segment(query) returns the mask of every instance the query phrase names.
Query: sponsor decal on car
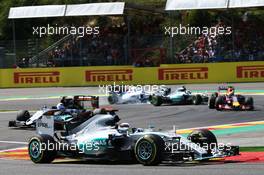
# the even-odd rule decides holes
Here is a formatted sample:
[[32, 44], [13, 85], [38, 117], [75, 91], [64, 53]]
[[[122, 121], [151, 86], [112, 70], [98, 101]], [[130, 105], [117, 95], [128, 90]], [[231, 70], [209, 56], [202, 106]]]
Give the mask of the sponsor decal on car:
[[254, 66], [238, 66], [237, 69], [237, 78], [264, 78], [264, 65], [258, 65]]
[[56, 71], [49, 71], [47, 72], [14, 72], [14, 83], [17, 84], [38, 84], [59, 83], [60, 81], [60, 72]]
[[161, 80], [199, 80], [208, 79], [208, 67], [193, 67], [189, 68], [162, 68], [158, 70], [158, 79]]
[[118, 70], [90, 70], [86, 71], [86, 81], [89, 82], [117, 82], [132, 81], [133, 79], [133, 70], [131, 69], [122, 69]]

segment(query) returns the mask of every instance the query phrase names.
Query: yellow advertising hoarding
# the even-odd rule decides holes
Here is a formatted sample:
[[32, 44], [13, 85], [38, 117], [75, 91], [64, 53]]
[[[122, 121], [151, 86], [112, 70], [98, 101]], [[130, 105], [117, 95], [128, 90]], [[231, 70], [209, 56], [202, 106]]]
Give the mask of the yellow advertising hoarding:
[[162, 65], [159, 67], [136, 68], [131, 66], [114, 66], [92, 67], [55, 68], [42, 68], [20, 69], [0, 69], [0, 87], [4, 88], [11, 87], [45, 87], [68, 86], [78, 86], [101, 85], [105, 84], [110, 85], [114, 83], [119, 84], [135, 84], [133, 85], [142, 84], [179, 84], [202, 83], [217, 83], [240, 82], [259, 82], [264, 81], [264, 62], [261, 61], [257, 62], [247, 62], [225, 63], [192, 64], [180, 64]]

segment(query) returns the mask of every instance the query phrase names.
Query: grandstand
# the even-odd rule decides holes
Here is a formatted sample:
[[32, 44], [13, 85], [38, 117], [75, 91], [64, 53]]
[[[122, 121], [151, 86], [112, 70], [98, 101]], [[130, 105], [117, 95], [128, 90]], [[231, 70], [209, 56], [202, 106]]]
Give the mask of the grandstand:
[[[176, 11], [164, 11], [166, 1], [153, 1], [148, 3], [140, 1], [136, 3], [133, 1], [128, 1], [123, 15], [98, 16], [58, 17], [50, 19], [32, 19], [6, 20], [10, 23], [9, 28], [1, 29], [4, 34], [0, 35], [0, 46], [5, 56], [5, 60], [2, 67], [62, 67], [85, 66], [118, 65], [133, 65], [137, 67], [148, 66], [159, 66], [160, 64], [185, 63], [231, 62], [236, 61], [264, 61], [264, 34], [263, 30], [264, 26], [264, 12], [261, 7], [237, 9], [217, 9], [205, 11], [199, 10], [190, 11], [186, 10]], [[53, 24], [60, 24], [78, 26], [100, 26], [100, 35], [85, 35], [83, 38], [73, 34], [58, 36], [39, 37], [32, 35], [32, 24], [47, 24], [49, 21]], [[228, 26], [232, 26], [232, 34], [212, 36], [203, 34], [199, 35], [177, 36], [172, 38], [168, 36], [164, 35], [164, 26], [176, 26], [179, 24], [190, 25], [199, 27], [204, 26], [211, 27]], [[12, 21], [15, 21], [15, 32], [16, 38], [14, 43], [12, 40], [13, 36], [10, 34], [12, 30]], [[27, 25], [24, 29], [20, 29], [21, 24]], [[7, 33], [10, 33], [4, 37], [2, 36]]]

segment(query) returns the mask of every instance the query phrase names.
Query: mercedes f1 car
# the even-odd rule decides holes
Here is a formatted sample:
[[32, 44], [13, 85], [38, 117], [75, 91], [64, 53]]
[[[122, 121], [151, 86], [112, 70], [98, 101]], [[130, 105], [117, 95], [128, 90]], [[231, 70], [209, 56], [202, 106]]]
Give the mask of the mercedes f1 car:
[[130, 88], [127, 90], [117, 90], [112, 88], [112, 89], [109, 93], [108, 100], [109, 104], [120, 104], [137, 103], [144, 103], [148, 102], [149, 95], [148, 94], [148, 93], [143, 90], [141, 89], [143, 88], [132, 87], [134, 88]]
[[30, 138], [28, 145], [28, 149], [30, 158], [34, 163], [50, 163], [57, 157], [66, 157], [75, 158], [83, 160], [93, 160], [97, 161], [101, 160], [108, 161], [119, 161], [132, 162], [136, 161], [144, 165], [157, 165], [163, 162], [174, 162], [198, 160], [196, 161], [209, 160], [212, 158], [221, 158], [227, 156], [239, 155], [239, 146], [218, 145], [217, 140], [214, 134], [208, 130], [204, 129], [194, 131], [186, 138], [173, 132], [171, 133], [156, 132], [151, 129], [131, 128], [128, 123], [118, 123], [121, 119], [116, 115], [115, 111], [106, 111], [98, 113], [93, 117], [78, 126], [71, 127], [69, 128], [67, 122], [65, 125], [64, 130], [58, 130], [54, 129], [54, 112], [45, 113], [37, 122], [37, 135]]
[[[218, 92], [212, 94], [208, 102], [209, 109], [224, 110], [253, 110], [254, 108], [254, 101], [252, 97], [247, 97], [237, 94], [235, 94], [235, 90], [234, 87], [230, 86], [228, 87], [220, 87], [218, 88]], [[222, 93], [222, 91], [227, 91], [224, 93]]]
[[199, 105], [203, 103], [207, 103], [208, 101], [208, 96], [205, 94], [195, 94], [195, 95], [189, 90], [187, 90], [184, 86], [182, 87], [177, 89], [173, 92], [171, 92], [171, 88], [169, 88], [165, 87], [158, 91], [152, 95], [149, 96], [149, 102], [155, 106], [159, 106], [163, 104], [179, 104], [188, 105], [190, 104]]
[[60, 103], [56, 106], [51, 107], [51, 109], [44, 107], [40, 110], [36, 112], [32, 115], [30, 115], [29, 111], [25, 110], [19, 111], [17, 115], [16, 120], [10, 121], [9, 121], [8, 125], [9, 127], [34, 128], [37, 120], [44, 114], [51, 110], [52, 109], [61, 111], [61, 115], [59, 115], [55, 118], [55, 122], [59, 124], [63, 121], [69, 121], [82, 122], [88, 119], [91, 117], [91, 113], [93, 109], [99, 108], [99, 97], [93, 96], [83, 96], [79, 95], [77, 96], [66, 96], [62, 97]]

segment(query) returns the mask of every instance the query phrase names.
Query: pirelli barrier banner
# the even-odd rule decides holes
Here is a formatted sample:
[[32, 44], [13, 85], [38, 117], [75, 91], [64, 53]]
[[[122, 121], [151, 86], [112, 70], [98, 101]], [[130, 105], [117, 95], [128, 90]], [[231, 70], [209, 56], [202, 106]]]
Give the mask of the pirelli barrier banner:
[[235, 63], [221, 63], [199, 64], [185, 64], [163, 65], [156, 67], [137, 68], [130, 66], [116, 66], [94, 67], [55, 68], [46, 68], [24, 69], [23, 68], [17, 69], [0, 69], [0, 87], [4, 88], [11, 87], [25, 87], [72, 86], [106, 85], [110, 85], [114, 83], [119, 84], [132, 84], [136, 85], [143, 84], [178, 84], [201, 83], [217, 83], [240, 82], [259, 82], [264, 81], [264, 62], [239, 62]]

